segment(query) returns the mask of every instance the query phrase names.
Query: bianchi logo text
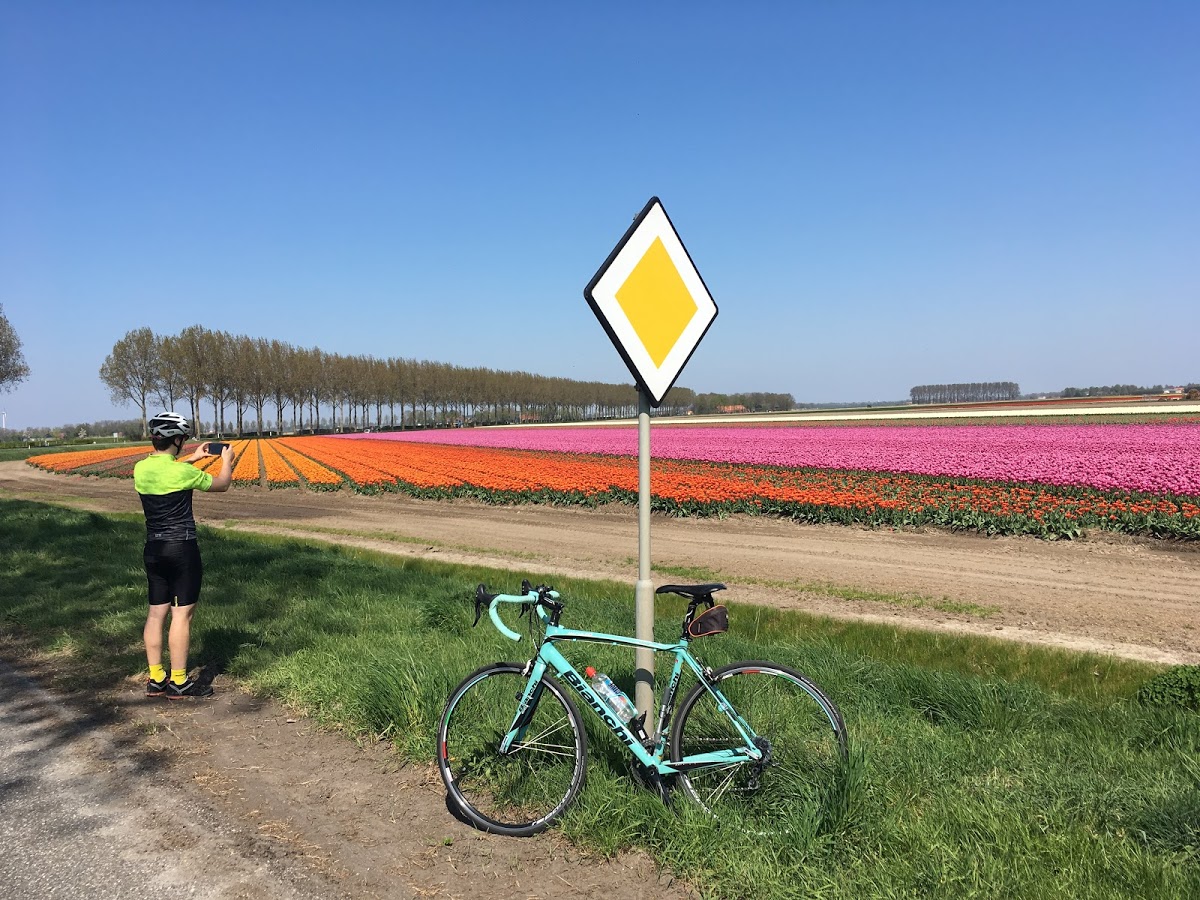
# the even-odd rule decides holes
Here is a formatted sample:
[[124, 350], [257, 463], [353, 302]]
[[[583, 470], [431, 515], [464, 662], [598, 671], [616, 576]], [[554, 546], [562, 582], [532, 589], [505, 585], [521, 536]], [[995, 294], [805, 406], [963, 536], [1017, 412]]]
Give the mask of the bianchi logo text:
[[624, 728], [621, 728], [608, 707], [593, 697], [592, 693], [586, 689], [586, 684], [575, 672], [567, 672], [563, 677], [567, 682], [581, 697], [593, 711], [597, 713], [608, 726], [626, 746], [632, 747], [635, 743]]

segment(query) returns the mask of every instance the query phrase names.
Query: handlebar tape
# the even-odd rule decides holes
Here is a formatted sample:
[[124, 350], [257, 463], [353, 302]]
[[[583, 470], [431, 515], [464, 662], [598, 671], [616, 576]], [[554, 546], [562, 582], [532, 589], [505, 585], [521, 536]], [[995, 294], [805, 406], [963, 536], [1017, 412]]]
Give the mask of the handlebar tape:
[[517, 632], [507, 627], [500, 618], [497, 607], [499, 602], [505, 602], [503, 595], [495, 597], [489, 606], [489, 614], [496, 628], [505, 636], [514, 641], [521, 641], [521, 635]]

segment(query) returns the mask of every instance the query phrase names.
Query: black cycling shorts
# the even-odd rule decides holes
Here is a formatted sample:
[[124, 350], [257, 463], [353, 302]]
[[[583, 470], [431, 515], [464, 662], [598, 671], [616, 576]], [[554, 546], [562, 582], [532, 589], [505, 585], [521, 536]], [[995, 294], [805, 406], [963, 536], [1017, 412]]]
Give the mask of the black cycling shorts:
[[144, 562], [148, 580], [150, 606], [172, 603], [176, 606], [190, 606], [198, 601], [202, 578], [202, 564], [197, 541], [148, 541], [144, 550]]

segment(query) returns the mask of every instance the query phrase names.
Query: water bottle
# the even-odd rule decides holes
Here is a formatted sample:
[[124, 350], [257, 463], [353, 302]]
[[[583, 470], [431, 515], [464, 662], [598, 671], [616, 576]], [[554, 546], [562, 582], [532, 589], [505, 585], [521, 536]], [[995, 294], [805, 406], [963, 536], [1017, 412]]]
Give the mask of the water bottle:
[[585, 673], [595, 691], [606, 703], [621, 722], [627, 723], [637, 715], [636, 707], [627, 695], [617, 687], [613, 681], [604, 673], [597, 674], [596, 670], [590, 666], [585, 669]]

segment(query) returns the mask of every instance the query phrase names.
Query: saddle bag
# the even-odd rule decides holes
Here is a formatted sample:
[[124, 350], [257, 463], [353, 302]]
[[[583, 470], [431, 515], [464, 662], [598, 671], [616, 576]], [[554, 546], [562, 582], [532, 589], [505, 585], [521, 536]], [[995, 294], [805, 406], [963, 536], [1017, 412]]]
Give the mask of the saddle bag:
[[723, 605], [715, 605], [696, 616], [688, 627], [688, 634], [692, 639], [727, 632], [729, 623], [727, 607]]

